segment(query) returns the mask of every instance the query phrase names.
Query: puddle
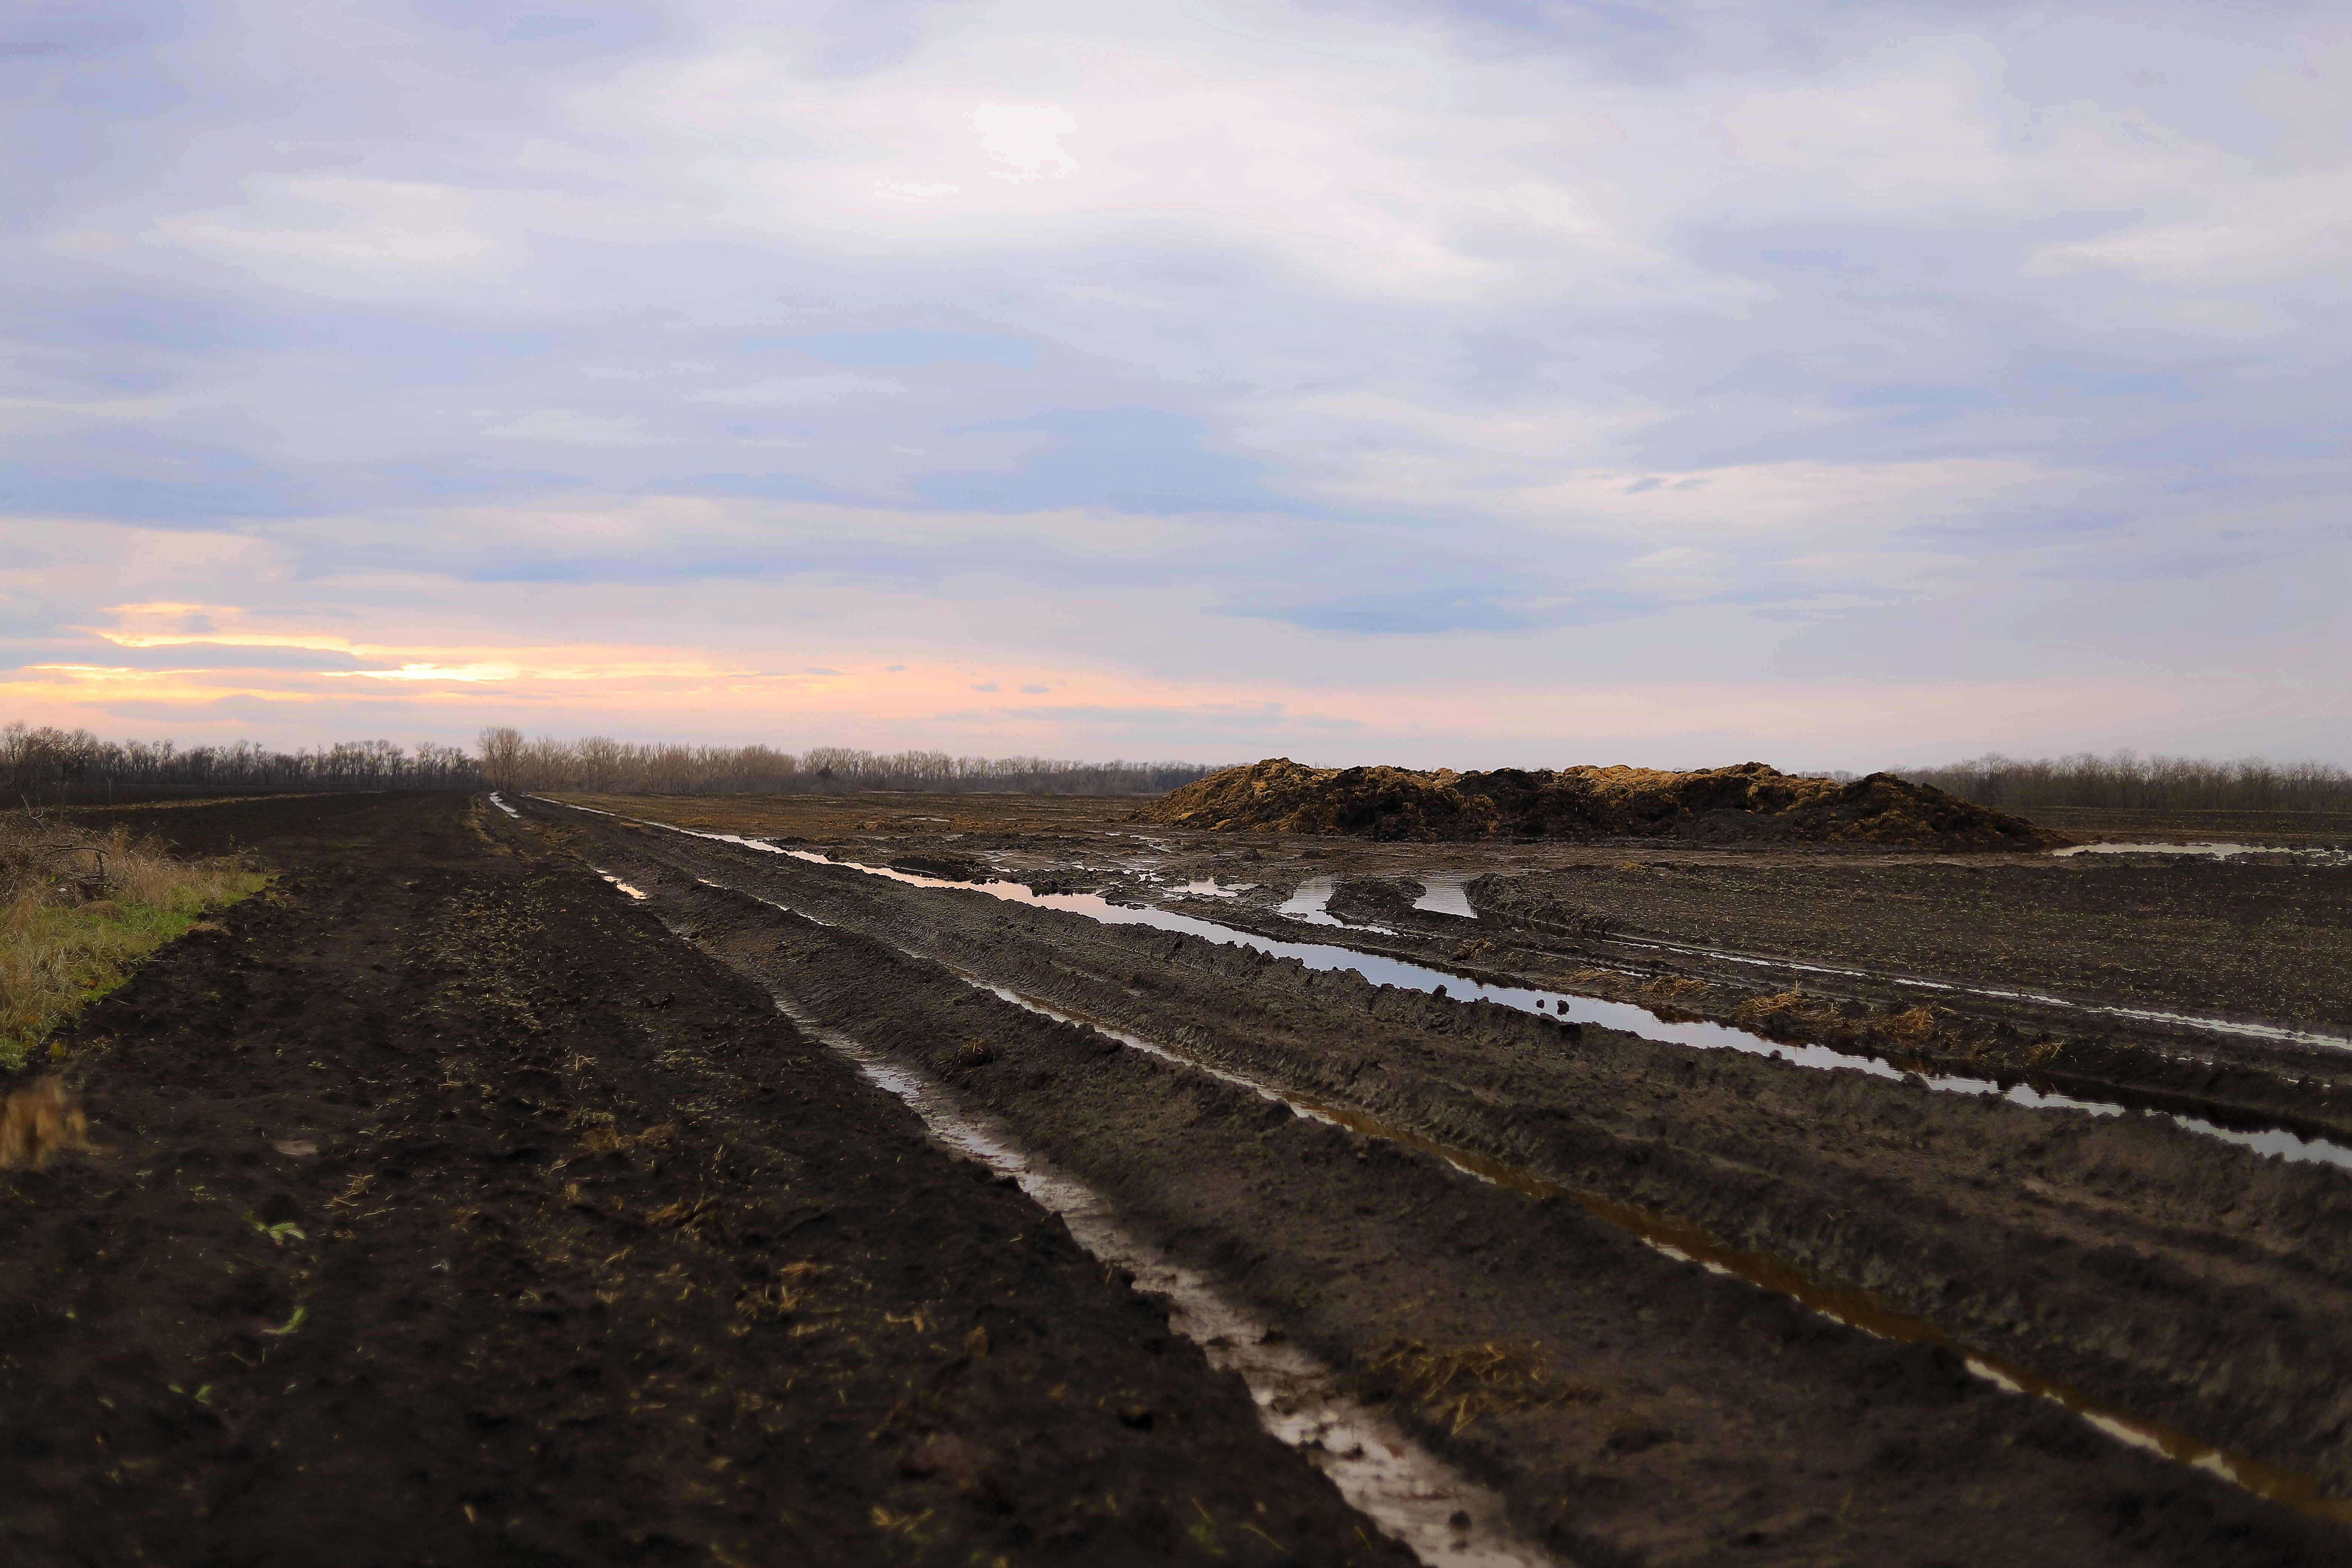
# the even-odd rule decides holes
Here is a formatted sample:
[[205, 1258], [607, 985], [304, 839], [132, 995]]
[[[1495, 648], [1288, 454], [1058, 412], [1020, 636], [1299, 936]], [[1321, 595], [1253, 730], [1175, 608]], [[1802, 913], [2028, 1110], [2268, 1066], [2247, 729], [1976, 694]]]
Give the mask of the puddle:
[[505, 802], [498, 792], [494, 791], [489, 793], [488, 797], [490, 803], [511, 817], [520, 817], [520, 814], [515, 807]]
[[634, 900], [646, 901], [649, 896], [642, 890], [613, 875], [592, 866], [588, 868], [604, 880]]
[[1476, 913], [1468, 901], [1465, 889], [1465, 879], [1458, 876], [1450, 879], [1437, 878], [1424, 881], [1424, 892], [1412, 906], [1414, 910], [1476, 920]]
[[1334, 879], [1328, 877], [1318, 877], [1300, 883], [1275, 912], [1281, 917], [1306, 924], [1339, 927], [1342, 922], [1327, 913], [1326, 905], [1336, 890]]
[[[1381, 1414], [1335, 1392], [1330, 1369], [1272, 1332], [1272, 1326], [1223, 1296], [1205, 1276], [1162, 1260], [1118, 1226], [1104, 1200], [1085, 1184], [1019, 1148], [999, 1127], [957, 1110], [933, 1084], [778, 999], [778, 1009], [804, 1030], [855, 1063], [869, 1079], [910, 1106], [941, 1143], [1002, 1174], [1012, 1175], [1031, 1198], [1064, 1219], [1075, 1238], [1092, 1257], [1132, 1273], [1134, 1289], [1169, 1301], [1171, 1328], [1201, 1346], [1212, 1366], [1241, 1374], [1270, 1434], [1303, 1453], [1331, 1479], [1346, 1500], [1413, 1551], [1430, 1568], [1547, 1568], [1552, 1559], [1513, 1540], [1501, 1495], [1477, 1485], [1418, 1445]], [[1458, 1512], [1471, 1521], [1466, 1531], [1450, 1522]]]
[[2352, 864], [2352, 852], [2337, 849], [2212, 841], [2186, 843], [2102, 843], [2075, 846], [2051, 851], [2052, 858], [2066, 858], [2086, 854], [2101, 855], [2131, 854], [2183, 855], [2226, 858], [2245, 855], [2289, 856], [2332, 865]]
[[[1925, 1077], [1876, 1058], [1846, 1054], [1819, 1045], [1787, 1045], [1715, 1022], [1667, 1020], [1636, 1005], [1536, 989], [1491, 985], [1438, 968], [1332, 944], [1275, 940], [1193, 916], [1112, 901], [1096, 894], [1038, 893], [1018, 882], [963, 883], [847, 861], [732, 836], [671, 827], [672, 831], [824, 866], [839, 867], [912, 886], [976, 891], [1008, 901], [1077, 913], [1105, 924], [1139, 924], [1293, 959], [1316, 971], [1352, 970], [1370, 981], [1471, 1004], [1478, 1001], [1630, 1033], [1644, 1038], [1705, 1049], [1728, 1049], [1782, 1059], [1809, 1069], [1857, 1071], [1886, 1079], [1911, 1079], [1936, 1091], [2000, 1097], [2025, 1109], [2079, 1110], [2100, 1116], [2127, 1115], [2129, 1108], [2117, 1103], [2086, 1100], [1967, 1077]], [[2267, 1155], [2352, 1170], [2352, 1148], [2324, 1140], [2305, 1140], [2284, 1129], [2236, 1130], [2189, 1115], [2169, 1114], [2181, 1129]], [[1757, 964], [1875, 979], [1865, 972], [1748, 958], [1664, 943], [1626, 943]], [[1331, 893], [1330, 879], [1317, 879], [1293, 894], [1293, 901]], [[1985, 995], [2068, 1004], [2023, 993], [1981, 992]], [[1948, 990], [1965, 989], [1916, 981], [1909, 984]], [[2312, 1038], [2347, 1047], [2352, 1042]], [[1340, 925], [1327, 914], [1320, 923]]]

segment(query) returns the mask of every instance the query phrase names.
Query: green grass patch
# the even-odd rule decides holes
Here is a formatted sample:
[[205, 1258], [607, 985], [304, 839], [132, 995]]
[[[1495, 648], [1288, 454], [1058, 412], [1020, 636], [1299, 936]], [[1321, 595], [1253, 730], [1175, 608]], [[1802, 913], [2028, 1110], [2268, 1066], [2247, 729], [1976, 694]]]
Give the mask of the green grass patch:
[[208, 914], [261, 890], [270, 879], [265, 875], [235, 869], [190, 867], [185, 879], [149, 878], [142, 888], [156, 902], [102, 900], [86, 903], [54, 902], [34, 894], [18, 897], [0, 916], [0, 1070], [19, 1071], [35, 1057], [49, 1036], [88, 1004], [124, 984], [142, 958], [184, 933]]

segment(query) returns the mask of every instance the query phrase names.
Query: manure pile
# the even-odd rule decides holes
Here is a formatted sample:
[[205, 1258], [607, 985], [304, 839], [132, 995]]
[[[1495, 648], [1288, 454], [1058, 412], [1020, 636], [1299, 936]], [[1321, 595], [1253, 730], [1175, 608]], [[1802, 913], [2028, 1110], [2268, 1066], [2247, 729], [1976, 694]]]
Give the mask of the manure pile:
[[1622, 766], [1461, 773], [1376, 766], [1318, 770], [1278, 757], [1223, 771], [1173, 791], [1139, 809], [1132, 820], [1220, 830], [1257, 830], [1358, 837], [1380, 840], [1473, 840], [1492, 837], [1674, 837], [1690, 840], [1886, 844], [1951, 850], [2035, 850], [2066, 841], [2021, 819], [1884, 773], [1849, 783], [1786, 774], [1758, 762], [1712, 770], [1673, 772]]

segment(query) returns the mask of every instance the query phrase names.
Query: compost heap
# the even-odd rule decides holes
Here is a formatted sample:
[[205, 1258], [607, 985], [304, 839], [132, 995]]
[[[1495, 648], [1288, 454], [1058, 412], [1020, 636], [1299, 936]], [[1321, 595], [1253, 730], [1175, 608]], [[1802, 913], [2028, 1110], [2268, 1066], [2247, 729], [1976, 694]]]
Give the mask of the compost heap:
[[1853, 782], [1789, 775], [1759, 763], [1690, 773], [1618, 766], [1461, 773], [1376, 766], [1318, 770], [1277, 757], [1225, 770], [1171, 792], [1144, 806], [1133, 820], [1219, 830], [1256, 830], [1358, 837], [1381, 840], [1469, 840], [1497, 837], [1589, 838], [1670, 837], [1705, 841], [1766, 840], [1885, 844], [1948, 849], [2037, 849], [2065, 842], [2062, 837], [2008, 815], [1882, 772]]

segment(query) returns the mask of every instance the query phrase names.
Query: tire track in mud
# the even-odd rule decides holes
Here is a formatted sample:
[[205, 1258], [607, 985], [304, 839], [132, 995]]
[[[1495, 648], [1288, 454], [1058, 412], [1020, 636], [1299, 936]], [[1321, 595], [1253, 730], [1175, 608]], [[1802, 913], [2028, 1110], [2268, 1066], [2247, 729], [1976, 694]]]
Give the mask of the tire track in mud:
[[[2352, 1186], [2335, 1173], [2269, 1164], [2155, 1122], [1969, 1102], [1850, 1073], [1814, 1074], [1591, 1029], [1573, 1053], [1528, 1016], [1374, 988], [1348, 972], [1312, 973], [1242, 950], [938, 889], [912, 889], [848, 869], [758, 857], [663, 833], [647, 847], [795, 890], [794, 900], [932, 955], [1231, 1068], [1568, 1187], [1675, 1217], [1731, 1252], [1773, 1258], [1836, 1295], [1937, 1323], [1993, 1361], [2338, 1490], [2347, 1393], [2318, 1369], [2347, 1364], [2347, 1250], [2338, 1221], [2352, 1205]], [[1140, 999], [1124, 969], [1139, 960], [1174, 984]], [[1026, 927], [1055, 943], [1045, 957], [1004, 934]], [[1244, 1026], [1226, 1021], [1236, 994], [1250, 1004]], [[1368, 1008], [1370, 1032], [1333, 1022]]]
[[[2352, 1168], [2352, 1116], [2341, 1112], [2333, 1079], [2304, 1076], [2315, 1065], [2333, 1070], [2328, 1050], [2252, 1047], [2263, 1065], [2200, 1054], [2213, 1048], [2247, 1053], [2244, 1040], [2218, 1042], [2184, 1014], [2158, 1038], [2043, 1037], [2021, 1068], [2012, 1060], [2017, 1022], [2033, 1010], [2010, 1005], [2015, 1016], [1968, 1017], [1974, 1037], [1963, 1055], [1942, 1034], [1890, 1036], [1821, 1002], [1865, 1001], [1864, 995], [1812, 995], [1813, 1010], [1748, 1006], [1768, 998], [1744, 973], [1731, 986], [1734, 1002], [1712, 994], [1725, 978], [1693, 979], [1651, 959], [1604, 956], [1585, 946], [1556, 947], [1506, 913], [1512, 950], [1516, 970], [1498, 970], [1491, 953], [1471, 965], [1435, 937], [1460, 937], [1426, 917], [1427, 900], [1404, 910], [1403, 929], [1346, 922], [1323, 912], [1336, 896], [1333, 878], [1310, 879], [1275, 912], [1244, 907], [1186, 909], [1181, 896], [1208, 884], [1135, 889], [1158, 903], [1129, 903], [1100, 893], [1040, 892], [1030, 884], [916, 874], [902, 855], [885, 866], [837, 859], [760, 840], [655, 823], [670, 833], [827, 866], [838, 865], [919, 888], [971, 888], [1012, 901], [1072, 910], [1109, 924], [1144, 923], [1300, 959], [1311, 969], [1353, 969], [1377, 983], [1544, 1012], [1657, 1040], [1772, 1055], [1811, 1068], [1854, 1069], [1894, 1079], [1914, 1075], [1937, 1091], [2000, 1096], [2022, 1106], [2111, 1114], [2158, 1111], [2186, 1130], [2263, 1153]], [[1943, 982], [1606, 937], [1601, 942], [1784, 970], [1783, 993], [1796, 991], [1804, 973], [1879, 981], [1880, 1002], [1906, 985], [1960, 994]], [[1337, 889], [1394, 918], [1401, 881], [1351, 879]], [[1353, 936], [1301, 942], [1292, 922], [1339, 928]], [[546, 796], [541, 803], [610, 818], [614, 813]], [[1570, 977], [1549, 973], [1564, 958], [1588, 966]], [[1467, 902], [1442, 913], [1484, 919]], [[2025, 994], [1976, 990], [1979, 999]], [[2052, 1059], [2062, 1044], [2071, 1067]], [[2182, 1029], [2196, 1042], [2182, 1051]]]
[[[2115, 1448], [2053, 1408], [1995, 1396], [1948, 1352], [1859, 1342], [1871, 1354], [1895, 1355], [1910, 1377], [1924, 1364], [1949, 1384], [1866, 1427], [1877, 1447], [1857, 1456], [1852, 1449], [1866, 1430], [1853, 1423], [1855, 1336], [1736, 1281], [1713, 1279], [1705, 1288], [1727, 1293], [1705, 1310], [1675, 1310], [1672, 1331], [1628, 1328], [1643, 1321], [1614, 1296], [1690, 1289], [1684, 1277], [1709, 1279], [1702, 1271], [1674, 1264], [1609, 1227], [1605, 1242], [1588, 1233], [1599, 1224], [1575, 1205], [1545, 1204], [1475, 1182], [1402, 1148], [1369, 1146], [1333, 1128], [1260, 1126], [1268, 1108], [1256, 1094], [1112, 1047], [1106, 1057], [1100, 1037], [1037, 1017], [1003, 1018], [1006, 1005], [941, 970], [919, 984], [908, 975], [932, 967], [899, 951], [911, 948], [1167, 1042], [1215, 1065], [1235, 1066], [1298, 1092], [1352, 1106], [1454, 1149], [1484, 1145], [1518, 1169], [1553, 1168], [1580, 1190], [1592, 1190], [1591, 1176], [1632, 1177], [1633, 1196], [1666, 1210], [1719, 1185], [1730, 1193], [1717, 1219], [1762, 1204], [1782, 1230], [1808, 1209], [1772, 1187], [1803, 1185], [1774, 1165], [1803, 1166], [1804, 1142], [1787, 1129], [1827, 1118], [1885, 1121], [1891, 1102], [1916, 1135], [1948, 1116], [1917, 1106], [1925, 1092], [1894, 1086], [1823, 1086], [1819, 1080], [1859, 1076], [1813, 1074], [1808, 1082], [1770, 1082], [1804, 1077], [1771, 1062], [1692, 1062], [1695, 1053], [1591, 1031], [1574, 1052], [1563, 1051], [1559, 1032], [1529, 1017], [1371, 989], [1354, 975], [1313, 975], [1226, 948], [1138, 928], [1071, 929], [1087, 922], [933, 890], [891, 889], [846, 868], [747, 864], [750, 856], [669, 836], [601, 826], [596, 853], [668, 901], [722, 954], [809, 1005], [815, 996], [868, 1041], [947, 1075], [966, 1093], [986, 1090], [1000, 1114], [1019, 1112], [1024, 1129], [1052, 1157], [1100, 1180], [1127, 1211], [1150, 1216], [1155, 1228], [1294, 1322], [1316, 1323], [1338, 1365], [1366, 1369], [1389, 1343], [1370, 1342], [1364, 1328], [1424, 1284], [1476, 1279], [1475, 1305], [1416, 1306], [1401, 1320], [1425, 1346], [1466, 1339], [1577, 1347], [1577, 1366], [1613, 1368], [1636, 1387], [1673, 1387], [1685, 1419], [1655, 1427], [1667, 1437], [1622, 1437], [1626, 1406], [1593, 1400], [1619, 1421], [1619, 1429], [1594, 1428], [1584, 1407], [1489, 1412], [1463, 1433], [1434, 1433], [1450, 1451], [1503, 1479], [1524, 1521], [1582, 1559], [1640, 1561], [1663, 1549], [1646, 1531], [1668, 1528], [1688, 1548], [1730, 1527], [1753, 1498], [1801, 1504], [1777, 1523], [1730, 1531], [1788, 1547], [1829, 1527], [1869, 1536], [1871, 1561], [1907, 1561], [1920, 1517], [1874, 1495], [1877, 1486], [1921, 1487], [1903, 1473], [1902, 1453], [1937, 1453], [1928, 1512], [1964, 1505], [2038, 1521], [2017, 1561], [2062, 1560], [2045, 1534], [2053, 1519], [2097, 1517], [2146, 1549], [2183, 1561], [2289, 1561], [2273, 1530], [2331, 1531], [2332, 1525], [2290, 1523], [2250, 1497], [2221, 1502], [2196, 1489], [2210, 1484], [2179, 1468]], [[1745, 1162], [1674, 1147], [1676, 1119], [1658, 1115], [1662, 1096], [1753, 1103], [1759, 1086], [1773, 1089], [1762, 1119], [1781, 1125], [1774, 1147], [1747, 1149]], [[1808, 1502], [1805, 1480], [1749, 1475], [1739, 1507], [1684, 1472], [1745, 1473], [1744, 1457], [1769, 1451], [1784, 1457], [1811, 1447], [1825, 1457], [1821, 1473], [1846, 1478], [1848, 1492], [1873, 1499], [1857, 1522], [1852, 1501]], [[2044, 1299], [2054, 1284], [2095, 1296], [2104, 1280], [2065, 1280], [2089, 1249], [2041, 1237], [2032, 1268], [2009, 1270], [2003, 1288], [2032, 1330], [2065, 1316]], [[1589, 1103], [1572, 1116], [1553, 1105], [1528, 1115], [1526, 1077], [1547, 1058], [1585, 1061], [1584, 1089], [1587, 1101], [1613, 1077], [1618, 1099], [1615, 1128], [1593, 1129]], [[969, 1019], [986, 1016], [991, 1036], [1027, 1039], [1047, 1081], [1034, 1087], [992, 1062], [957, 1067], [951, 1037]], [[823, 918], [868, 922], [883, 935], [878, 942], [814, 926], [779, 948], [775, 932], [793, 919], [693, 880], [711, 873], [807, 907]], [[1821, 1237], [1868, 1259], [1893, 1244], [1849, 1215], [1811, 1214]], [[1985, 1160], [1980, 1141], [1963, 1139], [1921, 1164], [1944, 1180]], [[2043, 1155], [2099, 1138], [2095, 1127], [2054, 1128], [2043, 1121], [2032, 1136]], [[1341, 1141], [1321, 1157], [1251, 1158], [1251, 1150], [1299, 1139]], [[2116, 1146], [2072, 1150], [2078, 1164], [2094, 1170], [2157, 1132], [2172, 1129], [2140, 1129]], [[1413, 1213], [1416, 1200], [1440, 1221], [1384, 1244], [1374, 1235]], [[1942, 1237], [1972, 1217], [1948, 1208], [1905, 1219]], [[1833, 1343], [1811, 1368], [1791, 1362], [1784, 1346], [1829, 1334]], [[1710, 1499], [1685, 1506], [1673, 1527], [1659, 1524], [1656, 1497]], [[2242, 1560], [2206, 1530], [2251, 1530]], [[1758, 1316], [1778, 1312], [1769, 1352], [1752, 1343]], [[1557, 1156], [1582, 1142], [1587, 1171], [1559, 1172]], [[1637, 1355], [1629, 1342], [1612, 1348], [1611, 1331], [1657, 1336]], [[1909, 1259], [1874, 1262], [1881, 1276], [1922, 1273]], [[2120, 1357], [2118, 1370], [2147, 1390], [2147, 1369]], [[1875, 1194], [1877, 1205], [1919, 1198], [1916, 1187]], [[1469, 1069], [1481, 1061], [1506, 1068], [1480, 1083]], [[1955, 1436], [1953, 1410], [1965, 1405], [1969, 1436]], [[2099, 1550], [2085, 1544], [2064, 1561], [2104, 1561]], [[2180, 1163], [2183, 1152], [2158, 1142], [2158, 1162]], [[793, 961], [782, 955], [813, 940], [822, 948]], [[2107, 1466], [2149, 1466], [2121, 1481]], [[1088, 1044], [1047, 1045], [1063, 1029]], [[1655, 1451], [1657, 1474], [1644, 1474], [1639, 1456]], [[2245, 1161], [2237, 1176], [2277, 1169]], [[2252, 1511], [2225, 1528], [2219, 1519], [2234, 1509]], [[2129, 1324], [2111, 1338], [2126, 1346], [2137, 1331]], [[1203, 994], [1219, 1008], [1214, 1017], [1198, 1012]], [[1400, 1206], [1389, 1186], [1413, 1192]], [[1562, 1226], [1584, 1227], [1569, 1241], [1559, 1236]], [[1605, 1306], [1588, 1298], [1595, 1289], [1613, 1298]], [[2341, 1532], [2313, 1538], [2341, 1547]], [[1995, 1402], [1971, 1405], [1969, 1390]], [[2323, 1352], [2316, 1364], [2342, 1364]], [[1584, 1321], [1561, 1321], [1580, 1308]], [[1366, 1092], [1368, 1073], [1381, 1089]], [[2145, 1411], [2146, 1402], [2116, 1401]]]
[[1549, 1555], [1514, 1539], [1500, 1494], [1472, 1482], [1387, 1419], [1348, 1396], [1327, 1368], [1223, 1296], [1204, 1276], [1150, 1256], [1153, 1249], [1124, 1229], [1098, 1194], [1024, 1150], [992, 1120], [954, 1104], [943, 1087], [883, 1058], [779, 995], [778, 1008], [814, 1037], [856, 1063], [870, 1079], [907, 1102], [945, 1146], [1016, 1182], [1027, 1194], [1064, 1220], [1079, 1244], [1121, 1274], [1139, 1293], [1168, 1301], [1170, 1329], [1202, 1345], [1213, 1368], [1239, 1372], [1258, 1401], [1266, 1428], [1286, 1444], [1307, 1450], [1346, 1499], [1412, 1550], [1429, 1568], [1538, 1568]]

